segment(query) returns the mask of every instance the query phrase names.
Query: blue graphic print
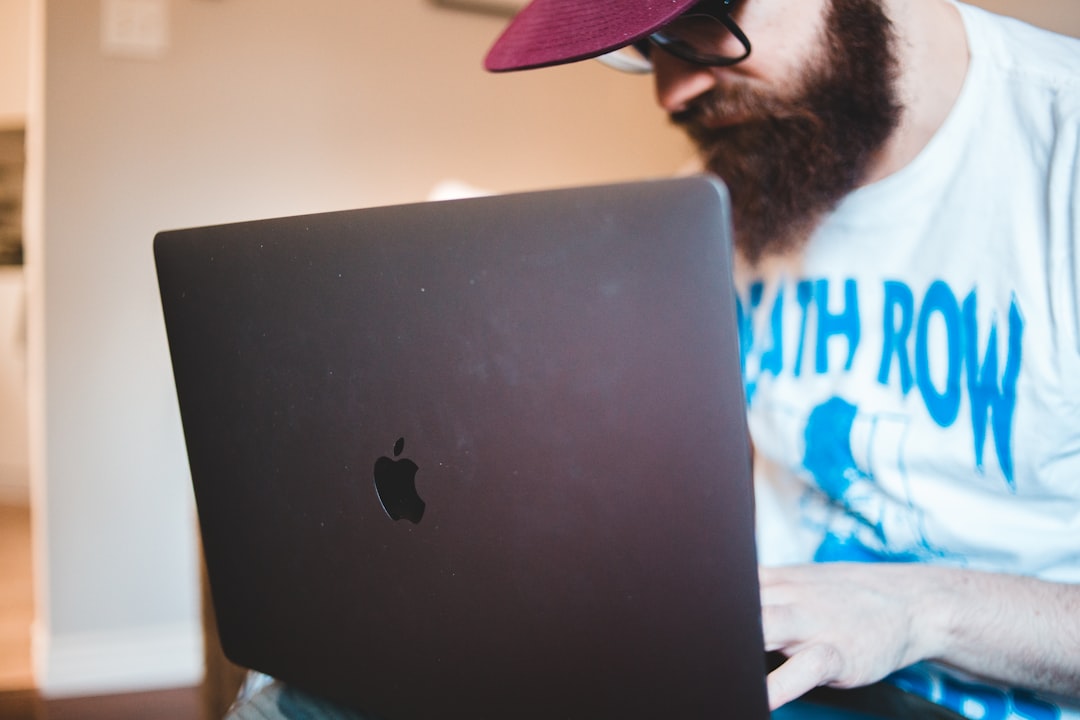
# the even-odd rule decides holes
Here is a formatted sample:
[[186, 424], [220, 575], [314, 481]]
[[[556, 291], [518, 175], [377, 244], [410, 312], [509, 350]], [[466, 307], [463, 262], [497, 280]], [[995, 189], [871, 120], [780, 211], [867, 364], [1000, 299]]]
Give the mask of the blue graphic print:
[[[945, 429], [960, 421], [970, 422], [974, 439], [972, 451], [973, 467], [981, 473], [985, 470], [987, 435], [992, 435], [998, 464], [1010, 490], [1015, 490], [1012, 450], [1012, 432], [1017, 380], [1021, 368], [1024, 320], [1014, 297], [1004, 318], [991, 317], [987, 327], [980, 327], [976, 289], [960, 300], [944, 281], [934, 281], [919, 300], [910, 286], [900, 281], [885, 281], [881, 290], [883, 305], [880, 311], [882, 347], [869, 349], [862, 344], [863, 323], [876, 316], [861, 309], [858, 281], [804, 280], [781, 286], [768, 303], [763, 282], [754, 283], [738, 301], [740, 345], [748, 401], [752, 406], [760, 379], [769, 376], [841, 373], [850, 372], [859, 353], [879, 351], [877, 382], [884, 387], [895, 388], [903, 398], [916, 391], [933, 422]], [[790, 313], [796, 314], [798, 332], [792, 349], [785, 347], [784, 329], [791, 325]], [[830, 366], [830, 348], [838, 344], [844, 349], [842, 367]], [[944, 366], [944, 379], [934, 377], [932, 361]], [[959, 416], [965, 394], [971, 414], [967, 419]], [[1005, 335], [1004, 354], [1001, 358], [999, 335]], [[944, 334], [933, 334], [933, 327], [944, 327]], [[754, 329], [764, 325], [760, 337]], [[808, 356], [812, 357], [812, 368], [807, 367]]]
[[888, 680], [904, 690], [924, 697], [965, 717], [983, 720], [1009, 720], [1017, 717], [1026, 720], [1059, 720], [1062, 712], [1059, 708], [1028, 691], [1020, 690], [1007, 691], [991, 686], [959, 680], [927, 664], [920, 664], [894, 673]]
[[849, 440], [850, 433], [857, 413], [857, 407], [838, 398], [833, 398], [811, 411], [805, 432], [806, 444], [804, 466], [813, 473], [819, 486], [832, 500], [842, 500], [855, 478], [862, 479], [867, 478], [856, 466]]
[[[832, 504], [841, 509], [844, 522], [821, 520], [825, 535], [815, 554], [815, 561], [877, 561], [906, 562], [945, 556], [943, 552], [934, 548], [925, 540], [921, 513], [907, 497], [898, 497], [896, 488], [891, 494], [882, 492], [872, 472], [856, 460], [853, 445], [859, 423], [865, 425], [864, 442], [860, 455], [867, 458], [879, 453], [896, 460], [902, 456], [906, 424], [902, 418], [861, 415], [856, 406], [843, 399], [834, 397], [814, 408], [807, 419], [804, 436], [805, 452], [802, 465]], [[903, 467], [889, 467], [898, 480], [892, 484], [900, 488], [907, 488]]]

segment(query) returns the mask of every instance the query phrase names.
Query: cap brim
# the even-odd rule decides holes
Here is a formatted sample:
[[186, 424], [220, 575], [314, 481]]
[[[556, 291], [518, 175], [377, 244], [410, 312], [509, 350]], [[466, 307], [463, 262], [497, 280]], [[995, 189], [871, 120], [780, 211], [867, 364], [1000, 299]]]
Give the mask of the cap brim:
[[573, 62], [603, 55], [642, 39], [677, 17], [698, 0], [534, 0], [519, 12], [506, 28], [487, 54], [484, 65], [487, 70], [497, 72], [529, 69]]

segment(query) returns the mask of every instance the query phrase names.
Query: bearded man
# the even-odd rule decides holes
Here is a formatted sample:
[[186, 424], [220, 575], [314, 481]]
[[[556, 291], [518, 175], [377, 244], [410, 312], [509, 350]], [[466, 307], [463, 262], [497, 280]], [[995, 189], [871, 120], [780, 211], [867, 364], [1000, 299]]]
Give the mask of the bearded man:
[[613, 51], [637, 49], [628, 65], [654, 72], [658, 102], [696, 143], [705, 167], [726, 181], [733, 199], [746, 393], [754, 446], [764, 633], [767, 647], [788, 658], [767, 678], [771, 707], [780, 707], [816, 686], [854, 687], [886, 679], [970, 718], [1080, 718], [1080, 439], [1080, 43], [963, 4], [932, 0], [533, 0], [508, 27], [486, 58], [491, 71], [517, 70], [597, 57], [629, 66]]

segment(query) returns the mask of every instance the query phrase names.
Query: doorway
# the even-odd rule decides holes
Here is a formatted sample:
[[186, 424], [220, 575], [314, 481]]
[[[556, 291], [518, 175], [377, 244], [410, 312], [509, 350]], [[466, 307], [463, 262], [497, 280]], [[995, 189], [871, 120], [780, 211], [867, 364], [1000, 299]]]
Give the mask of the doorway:
[[27, 689], [33, 687], [31, 656], [31, 626], [33, 614], [30, 508], [27, 425], [25, 288], [23, 272], [22, 216], [25, 155], [25, 133], [21, 128], [0, 130], [0, 690]]

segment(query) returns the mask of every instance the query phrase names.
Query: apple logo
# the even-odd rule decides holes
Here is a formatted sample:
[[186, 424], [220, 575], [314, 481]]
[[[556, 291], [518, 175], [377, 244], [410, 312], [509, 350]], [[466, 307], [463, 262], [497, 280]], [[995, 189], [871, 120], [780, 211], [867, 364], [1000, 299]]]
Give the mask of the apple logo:
[[[406, 459], [395, 460], [384, 456], [377, 459], [374, 466], [374, 482], [376, 493], [385, 512], [393, 520], [407, 519], [415, 524], [420, 522], [426, 506], [418, 494], [415, 485], [415, 477], [419, 468], [412, 460]], [[394, 445], [394, 458], [399, 457], [404, 450], [404, 438], [399, 438]]]

